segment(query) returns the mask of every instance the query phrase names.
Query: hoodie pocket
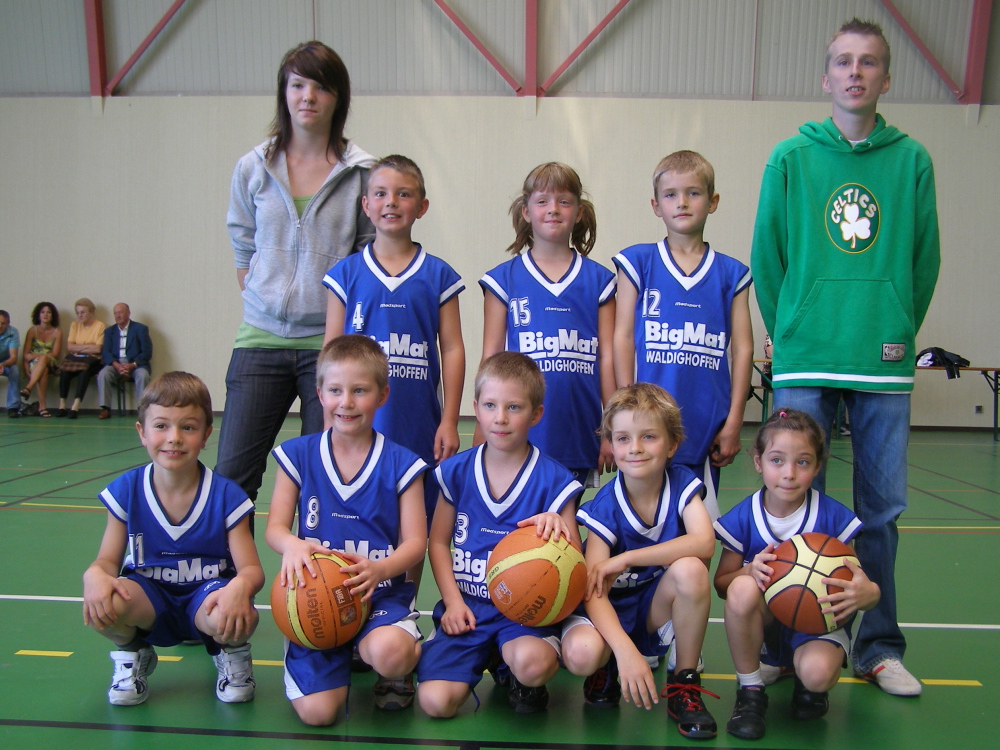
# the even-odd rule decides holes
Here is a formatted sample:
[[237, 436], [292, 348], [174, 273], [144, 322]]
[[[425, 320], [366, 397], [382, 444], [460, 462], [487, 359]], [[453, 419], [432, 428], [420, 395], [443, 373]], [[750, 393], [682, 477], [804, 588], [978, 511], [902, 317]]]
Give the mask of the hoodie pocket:
[[[890, 362], [912, 360], [914, 332], [911, 317], [906, 313], [890, 280], [852, 279], [819, 279], [815, 281], [809, 293], [779, 338], [785, 352], [782, 358], [788, 363], [817, 362], [842, 363], [847, 367], [878, 367]], [[890, 345], [903, 345], [902, 352]]]

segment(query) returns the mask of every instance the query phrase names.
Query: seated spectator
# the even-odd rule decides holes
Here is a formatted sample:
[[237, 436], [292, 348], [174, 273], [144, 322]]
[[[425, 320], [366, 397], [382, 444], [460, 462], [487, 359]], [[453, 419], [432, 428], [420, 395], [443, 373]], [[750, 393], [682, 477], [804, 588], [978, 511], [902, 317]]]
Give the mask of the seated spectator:
[[[80, 298], [75, 304], [76, 321], [72, 323], [67, 344], [68, 352], [67, 358], [60, 367], [60, 403], [56, 416], [76, 419], [80, 405], [85, 394], [90, 380], [101, 368], [101, 354], [103, 346], [104, 323], [95, 319], [94, 314], [96, 309], [94, 304], [89, 298]], [[74, 400], [69, 410], [65, 409], [72, 379], [79, 376]]]
[[34, 307], [31, 316], [33, 326], [26, 332], [22, 362], [23, 369], [29, 381], [20, 394], [25, 399], [30, 400], [31, 390], [37, 386], [38, 394], [39, 416], [46, 418], [52, 417], [46, 403], [49, 375], [58, 372], [58, 359], [62, 350], [62, 338], [59, 326], [59, 312], [52, 302], [42, 301]]
[[20, 338], [18, 330], [11, 326], [9, 313], [5, 310], [0, 310], [0, 375], [6, 376], [8, 380], [7, 399], [7, 410], [9, 418], [16, 418], [20, 416], [19, 374], [17, 363], [20, 345]]
[[131, 376], [135, 384], [137, 405], [150, 378], [150, 361], [152, 354], [152, 345], [147, 326], [130, 319], [130, 309], [127, 304], [120, 302], [112, 309], [116, 325], [105, 329], [103, 341], [102, 358], [104, 366], [100, 371], [97, 378], [100, 409], [99, 419], [109, 419], [110, 413], [109, 387], [125, 387], [122, 379]]

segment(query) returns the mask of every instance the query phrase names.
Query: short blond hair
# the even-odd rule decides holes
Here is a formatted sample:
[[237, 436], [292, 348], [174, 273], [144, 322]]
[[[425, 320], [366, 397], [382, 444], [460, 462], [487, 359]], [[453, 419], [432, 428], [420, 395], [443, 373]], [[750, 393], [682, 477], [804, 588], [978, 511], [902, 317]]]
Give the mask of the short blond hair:
[[152, 380], [144, 390], [138, 406], [138, 422], [145, 427], [145, 420], [149, 407], [155, 405], [163, 407], [178, 407], [195, 406], [201, 409], [204, 415], [206, 427], [211, 426], [213, 422], [213, 413], [210, 393], [204, 382], [196, 376], [182, 371], [172, 371], [161, 375]]
[[678, 174], [694, 173], [705, 182], [707, 192], [710, 198], [715, 194], [715, 175], [714, 170], [710, 162], [698, 153], [690, 150], [681, 150], [672, 153], [660, 160], [654, 171], [653, 178], [653, 184], [654, 198], [657, 197], [659, 180], [667, 172]]
[[679, 445], [685, 438], [679, 406], [671, 394], [661, 387], [654, 384], [641, 382], [618, 389], [607, 402], [601, 422], [600, 431], [602, 438], [610, 440], [612, 436], [612, 424], [614, 417], [623, 412], [635, 412], [652, 416], [660, 421], [675, 446]]
[[356, 362], [366, 369], [380, 391], [388, 386], [388, 359], [379, 344], [367, 336], [359, 334], [345, 334], [332, 339], [322, 349], [318, 357], [316, 367], [316, 379], [317, 387], [322, 388], [326, 369], [331, 365], [346, 361]]
[[519, 352], [505, 351], [491, 356], [480, 365], [475, 381], [475, 398], [478, 402], [483, 385], [488, 379], [506, 382], [513, 382], [521, 386], [525, 393], [533, 410], [543, 405], [546, 388], [544, 378], [537, 365], [531, 358]]
[[427, 197], [424, 177], [418, 165], [411, 159], [403, 155], [393, 154], [380, 159], [369, 169], [368, 178], [369, 185], [371, 184], [372, 176], [381, 169], [392, 169], [401, 174], [412, 178], [416, 181], [420, 195], [421, 200]]
[[94, 303], [88, 298], [84, 297], [77, 300], [74, 304], [74, 312], [76, 307], [83, 306], [92, 313], [96, 312], [96, 307]]

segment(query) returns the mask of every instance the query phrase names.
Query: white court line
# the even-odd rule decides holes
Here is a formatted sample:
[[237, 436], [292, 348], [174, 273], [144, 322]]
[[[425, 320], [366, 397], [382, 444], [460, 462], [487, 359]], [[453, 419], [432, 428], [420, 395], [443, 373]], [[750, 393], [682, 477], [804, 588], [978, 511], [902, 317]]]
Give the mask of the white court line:
[[[929, 629], [1000, 631], [1000, 624], [969, 624], [947, 623], [899, 623], [900, 628]], [[34, 596], [28, 595], [8, 595], [0, 594], [0, 600], [70, 602], [83, 603], [83, 597]], [[715, 624], [723, 624], [724, 620], [720, 618], [710, 618], [709, 622]], [[256, 608], [260, 610], [271, 610], [270, 605], [256, 604]], [[432, 616], [432, 611], [418, 611], [419, 615], [427, 617]]]

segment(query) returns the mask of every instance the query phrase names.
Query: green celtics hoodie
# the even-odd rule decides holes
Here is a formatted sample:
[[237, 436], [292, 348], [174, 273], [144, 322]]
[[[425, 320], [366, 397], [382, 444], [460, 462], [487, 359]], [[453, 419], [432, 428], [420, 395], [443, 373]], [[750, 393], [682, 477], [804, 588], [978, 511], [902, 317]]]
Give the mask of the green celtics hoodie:
[[765, 168], [752, 244], [751, 265], [758, 303], [766, 327], [773, 340], [773, 376], [775, 387], [810, 386], [883, 391], [912, 391], [915, 357], [914, 339], [929, 306], [939, 271], [940, 253], [934, 177], [931, 159], [922, 145], [890, 125], [879, 115], [874, 130], [866, 140], [852, 147], [830, 119], [803, 124], [798, 135], [777, 144]]

